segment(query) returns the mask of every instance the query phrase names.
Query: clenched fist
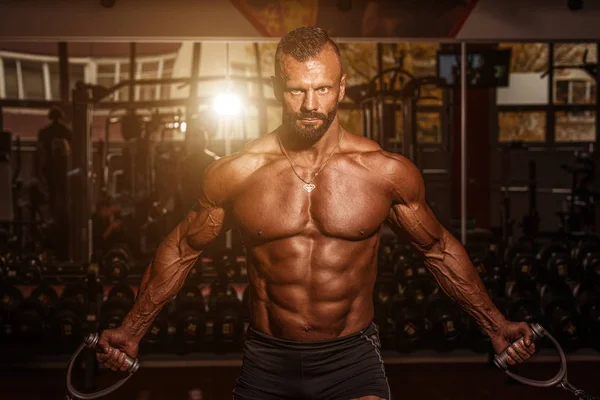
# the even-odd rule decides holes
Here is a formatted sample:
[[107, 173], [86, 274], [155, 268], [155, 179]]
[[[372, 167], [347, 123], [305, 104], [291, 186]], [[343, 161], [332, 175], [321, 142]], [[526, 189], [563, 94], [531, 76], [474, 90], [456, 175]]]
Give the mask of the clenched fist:
[[139, 341], [131, 339], [125, 330], [119, 327], [114, 329], [108, 329], [103, 331], [96, 347], [99, 351], [96, 356], [99, 363], [114, 371], [126, 371], [128, 366], [125, 361], [126, 357], [136, 358], [138, 353]]

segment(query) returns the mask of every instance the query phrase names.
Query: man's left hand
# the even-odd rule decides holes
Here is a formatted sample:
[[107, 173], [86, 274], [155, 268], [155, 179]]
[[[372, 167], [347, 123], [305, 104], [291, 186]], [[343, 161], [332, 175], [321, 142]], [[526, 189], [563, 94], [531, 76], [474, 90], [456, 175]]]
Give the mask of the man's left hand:
[[508, 364], [513, 365], [523, 362], [535, 353], [535, 346], [533, 342], [534, 336], [532, 331], [528, 324], [524, 322], [513, 322], [507, 321], [501, 325], [497, 332], [489, 336], [496, 355], [508, 348], [507, 352], [509, 357], [507, 359]]

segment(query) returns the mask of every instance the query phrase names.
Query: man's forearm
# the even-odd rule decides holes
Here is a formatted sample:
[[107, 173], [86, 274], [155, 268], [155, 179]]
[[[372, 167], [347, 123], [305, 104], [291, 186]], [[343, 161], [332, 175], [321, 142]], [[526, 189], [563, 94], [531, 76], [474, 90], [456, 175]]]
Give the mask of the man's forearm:
[[139, 341], [143, 338], [153, 321], [166, 303], [172, 299], [181, 288], [191, 267], [201, 252], [195, 252], [184, 257], [180, 256], [178, 247], [167, 239], [160, 246], [154, 259], [145, 272], [143, 277], [136, 301], [132, 309], [124, 319], [121, 327], [125, 329], [132, 339]]
[[426, 253], [426, 265], [434, 275], [444, 292], [457, 302], [467, 313], [477, 321], [482, 329], [490, 336], [494, 335], [506, 320], [502, 314], [495, 306], [489, 296], [477, 272], [471, 262], [463, 246], [450, 234], [444, 230], [440, 241]]

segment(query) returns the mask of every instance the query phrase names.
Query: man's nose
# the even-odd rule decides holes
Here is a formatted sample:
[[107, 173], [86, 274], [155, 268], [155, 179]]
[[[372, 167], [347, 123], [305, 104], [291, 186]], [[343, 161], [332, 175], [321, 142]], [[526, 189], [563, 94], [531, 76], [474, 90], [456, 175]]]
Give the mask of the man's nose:
[[306, 92], [303, 103], [302, 104], [302, 111], [307, 112], [312, 112], [318, 110], [318, 102], [314, 92], [310, 90]]

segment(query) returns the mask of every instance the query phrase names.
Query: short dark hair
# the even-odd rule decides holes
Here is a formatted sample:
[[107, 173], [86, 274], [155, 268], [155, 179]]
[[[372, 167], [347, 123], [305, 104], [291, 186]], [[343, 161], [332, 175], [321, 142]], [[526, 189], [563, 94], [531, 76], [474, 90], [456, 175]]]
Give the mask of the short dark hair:
[[280, 41], [277, 47], [275, 57], [275, 76], [281, 78], [281, 63], [284, 55], [289, 55], [298, 61], [306, 61], [311, 58], [315, 57], [326, 47], [332, 48], [340, 62], [340, 67], [342, 64], [339, 49], [337, 45], [328, 35], [323, 29], [316, 27], [301, 27], [287, 33]]

